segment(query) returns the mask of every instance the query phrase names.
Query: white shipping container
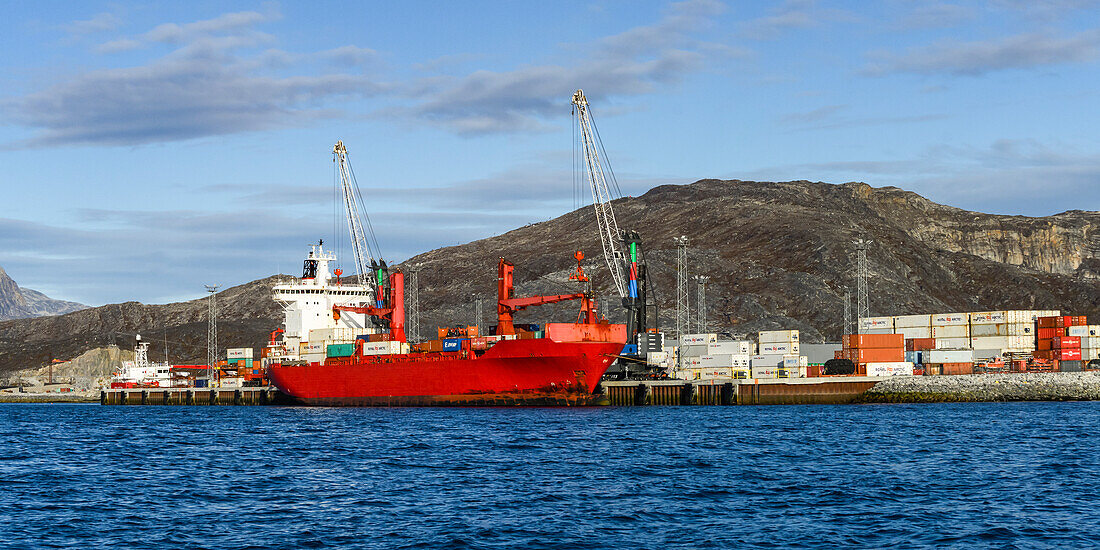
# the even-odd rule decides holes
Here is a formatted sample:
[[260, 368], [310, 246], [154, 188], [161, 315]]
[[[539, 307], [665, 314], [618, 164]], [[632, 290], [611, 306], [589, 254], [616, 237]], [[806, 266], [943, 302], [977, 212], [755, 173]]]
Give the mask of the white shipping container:
[[896, 328], [894, 333], [903, 335], [905, 339], [926, 338], [932, 338], [932, 330], [930, 326], [924, 327], [912, 327]]
[[377, 355], [400, 354], [402, 350], [401, 342], [394, 341], [372, 342], [363, 341], [363, 355]]
[[706, 354], [710, 355], [717, 354], [746, 354], [750, 355], [754, 353], [755, 344], [750, 341], [722, 341], [706, 345]]
[[895, 316], [893, 319], [895, 329], [902, 329], [924, 327], [931, 327], [931, 315], [927, 314], [920, 315], [915, 315]]
[[703, 367], [733, 367], [733, 354], [719, 354], [717, 355], [701, 356], [699, 359], [699, 365]]
[[1093, 347], [1091, 348], [1082, 348], [1082, 360], [1087, 362], [1091, 360], [1100, 359], [1100, 347]]
[[717, 342], [717, 334], [709, 333], [704, 334], [686, 334], [681, 336], [680, 341], [680, 345], [703, 345]]
[[971, 346], [973, 349], [984, 350], [1003, 350], [1011, 348], [1010, 337], [1006, 336], [986, 336], [984, 337], [971, 337]]
[[1007, 325], [1009, 336], [1030, 336], [1034, 338], [1036, 334], [1036, 325], [1034, 321], [1029, 323], [1011, 323]]
[[733, 378], [733, 369], [729, 367], [707, 367], [699, 369], [699, 376], [697, 379], [705, 380], [716, 379], [724, 379]]
[[859, 318], [858, 327], [861, 331], [861, 333], [867, 333], [865, 329], [894, 329], [894, 317], [866, 317], [864, 318]]
[[686, 356], [701, 356], [710, 354], [709, 345], [705, 344], [699, 345], [684, 345], [680, 346], [680, 354]]
[[648, 352], [646, 355], [646, 360], [648, 364], [653, 365], [663, 366], [667, 364], [669, 359], [669, 352]]
[[980, 337], [1007, 336], [1010, 335], [1009, 328], [1010, 325], [1003, 323], [990, 323], [988, 324], [972, 324], [970, 327], [970, 334], [971, 338]]
[[310, 353], [306, 354], [301, 354], [301, 359], [309, 363], [323, 363], [326, 357], [326, 353]]
[[304, 342], [300, 344], [300, 354], [326, 354], [326, 343], [322, 341], [313, 343], [309, 342]]
[[966, 313], [943, 313], [941, 314], [932, 314], [932, 326], [935, 327], [953, 326], [960, 325], [969, 325], [969, 315]]
[[326, 329], [314, 329], [310, 330], [308, 336], [308, 340], [312, 342], [319, 342], [332, 339], [333, 328], [328, 328]]
[[1100, 331], [1097, 330], [1100, 326], [1096, 325], [1084, 325], [1082, 326], [1077, 326], [1067, 327], [1067, 336], [1091, 337], [1096, 336], [1100, 336]]
[[971, 325], [984, 324], [1002, 324], [1006, 323], [1006, 311], [987, 311], [985, 312], [973, 312], [969, 313], [969, 320]]
[[1060, 313], [1056, 311], [1036, 310], [1010, 310], [1005, 312], [1006, 316], [1006, 322], [1013, 324], [1025, 323], [1034, 324], [1039, 316], [1055, 316]]
[[808, 367], [809, 365], [808, 356], [799, 356], [798, 361], [799, 368], [800, 367]]
[[751, 369], [751, 377], [754, 378], [764, 379], [777, 378], [778, 376], [779, 366], [758, 366], [754, 365]]
[[970, 337], [964, 337], [962, 338], [936, 338], [935, 345], [936, 349], [970, 349]]
[[758, 342], [763, 343], [778, 343], [799, 342], [799, 330], [781, 330], [779, 331], [762, 331], [758, 332]]
[[775, 343], [765, 343], [761, 342], [758, 347], [758, 355], [793, 355], [799, 353], [799, 345], [797, 342]]
[[751, 357], [751, 367], [755, 369], [757, 367], [778, 367], [784, 360], [784, 354], [777, 355], [774, 354], [770, 355], [755, 355]]
[[701, 361], [701, 356], [683, 356], [680, 360], [681, 368], [696, 368], [702, 366]]
[[914, 366], [912, 362], [881, 362], [877, 363], [866, 363], [866, 376], [881, 376], [912, 375]]
[[932, 338], [964, 338], [970, 336], [970, 329], [969, 325], [964, 324], [960, 325], [932, 326]]
[[1033, 336], [1008, 336], [1008, 347], [1004, 349], [1007, 351], [1031, 351], [1036, 349], [1036, 338]]
[[1089, 336], [1089, 337], [1081, 339], [1081, 343], [1082, 347], [1095, 348], [1100, 348], [1100, 337], [1096, 336]]
[[925, 351], [924, 358], [925, 363], [937, 364], [948, 363], [967, 363], [973, 361], [973, 350], [943, 350], [937, 349]]
[[861, 334], [894, 334], [895, 329], [889, 328], [883, 328], [881, 329], [862, 329], [858, 332]]
[[227, 359], [248, 359], [253, 358], [253, 348], [228, 348], [227, 351]]

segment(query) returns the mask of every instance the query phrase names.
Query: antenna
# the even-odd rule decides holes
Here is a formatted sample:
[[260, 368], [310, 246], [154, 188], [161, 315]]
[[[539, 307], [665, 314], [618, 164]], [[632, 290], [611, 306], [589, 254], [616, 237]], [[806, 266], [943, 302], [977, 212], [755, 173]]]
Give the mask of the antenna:
[[857, 268], [856, 272], [857, 282], [857, 302], [856, 315], [858, 324], [857, 329], [860, 334], [862, 334], [862, 319], [869, 317], [869, 304], [868, 281], [869, 273], [867, 261], [867, 251], [872, 241], [861, 239], [856, 240], [854, 244], [857, 252]]
[[677, 274], [676, 333], [679, 339], [690, 329], [689, 294], [689, 280], [687, 272], [687, 248], [688, 240], [686, 236], [681, 236], [673, 240], [677, 246], [677, 262], [676, 266]]
[[697, 333], [706, 333], [706, 313], [705, 286], [711, 277], [700, 275], [695, 277], [697, 284]]
[[217, 360], [218, 352], [216, 316], [216, 292], [220, 285], [204, 285], [209, 294], [208, 303], [208, 351], [207, 358], [209, 370], [209, 383], [211, 388], [216, 387], [218, 378], [217, 371]]

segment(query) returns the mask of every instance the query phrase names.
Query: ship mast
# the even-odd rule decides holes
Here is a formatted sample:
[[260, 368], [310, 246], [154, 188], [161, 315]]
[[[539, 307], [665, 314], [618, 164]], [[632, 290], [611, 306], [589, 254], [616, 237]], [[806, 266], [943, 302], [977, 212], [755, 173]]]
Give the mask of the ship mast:
[[[374, 258], [378, 245], [352, 170], [345, 146], [341, 140], [337, 142], [333, 149], [334, 159], [338, 164], [347, 224], [353, 253], [358, 284], [373, 287], [376, 291], [381, 290], [375, 271], [376, 262]], [[370, 240], [366, 239], [369, 234]]]

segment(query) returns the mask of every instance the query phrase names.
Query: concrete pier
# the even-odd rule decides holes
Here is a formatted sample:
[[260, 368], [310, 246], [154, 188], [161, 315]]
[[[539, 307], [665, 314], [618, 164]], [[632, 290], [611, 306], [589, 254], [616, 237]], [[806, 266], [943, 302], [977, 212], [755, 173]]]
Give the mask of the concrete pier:
[[105, 405], [197, 405], [201, 406], [218, 405], [283, 405], [290, 404], [289, 399], [273, 387], [245, 387], [241, 388], [120, 388], [100, 390], [100, 404]]
[[601, 385], [604, 396], [611, 405], [624, 406], [665, 405], [765, 405], [788, 404], [840, 404], [853, 402], [866, 391], [885, 378], [877, 377], [850, 377], [836, 378], [769, 379], [729, 379], [690, 381], [676, 380], [624, 381], [605, 381]]

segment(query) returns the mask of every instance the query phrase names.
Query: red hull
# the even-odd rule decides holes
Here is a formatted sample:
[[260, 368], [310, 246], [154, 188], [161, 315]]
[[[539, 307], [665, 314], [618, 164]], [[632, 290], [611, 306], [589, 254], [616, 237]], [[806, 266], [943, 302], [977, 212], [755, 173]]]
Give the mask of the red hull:
[[603, 374], [622, 348], [623, 342], [557, 342], [548, 338], [500, 341], [479, 357], [467, 356], [473, 352], [425, 353], [339, 358], [329, 358], [326, 363], [301, 366], [274, 364], [268, 366], [268, 374], [273, 384], [284, 393], [305, 404], [331, 406], [556, 405], [591, 405], [594, 390]]

